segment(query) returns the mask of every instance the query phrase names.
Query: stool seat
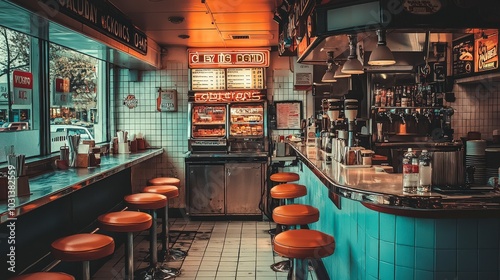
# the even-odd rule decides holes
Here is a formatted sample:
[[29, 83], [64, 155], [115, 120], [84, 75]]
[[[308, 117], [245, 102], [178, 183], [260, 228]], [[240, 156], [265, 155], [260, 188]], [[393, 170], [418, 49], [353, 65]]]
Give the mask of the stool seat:
[[298, 174], [297, 173], [289, 172], [279, 172], [271, 175], [270, 178], [271, 181], [281, 183], [285, 183], [289, 182], [298, 181], [300, 178]]
[[277, 185], [272, 188], [271, 187], [270, 193], [271, 197], [277, 199], [291, 199], [301, 197], [306, 195], [307, 193], [307, 188], [303, 185], [291, 183], [287, 184], [283, 184]]
[[87, 261], [99, 259], [110, 255], [113, 253], [115, 246], [114, 240], [109, 236], [98, 234], [82, 233], [84, 234], [76, 234], [60, 238], [54, 241], [51, 245], [54, 258], [64, 261]]
[[305, 259], [317, 259], [332, 255], [335, 249], [335, 241], [333, 237], [320, 231], [304, 229], [298, 229], [296, 230], [291, 230], [280, 233], [275, 236], [274, 243], [274, 251], [280, 255], [288, 258]]
[[144, 194], [145, 193], [156, 193], [161, 194], [167, 197], [167, 199], [174, 198], [179, 196], [179, 190], [177, 186], [171, 185], [151, 185], [153, 186], [148, 186], [143, 189]]
[[153, 178], [149, 180], [148, 181], [148, 185], [173, 185], [179, 187], [180, 185], [180, 179], [173, 177], [156, 177], [158, 178]]
[[124, 197], [125, 202], [132, 208], [136, 209], [149, 210], [153, 210], [165, 207], [167, 204], [167, 199], [164, 195], [151, 193], [137, 193], [135, 194], [128, 195]]
[[74, 280], [76, 279], [72, 276], [65, 273], [55, 272], [35, 272], [37, 273], [33, 273], [22, 275], [17, 276], [13, 278], [9, 278], [12, 280]]
[[101, 215], [97, 218], [100, 224], [102, 229], [115, 232], [137, 232], [149, 229], [152, 224], [152, 219], [151, 215], [143, 212], [129, 211], [124, 211], [120, 212], [114, 212]]
[[292, 225], [303, 225], [313, 223], [319, 221], [319, 210], [313, 206], [300, 204], [290, 204], [276, 207], [273, 211], [273, 218], [274, 222], [278, 224], [291, 226]]

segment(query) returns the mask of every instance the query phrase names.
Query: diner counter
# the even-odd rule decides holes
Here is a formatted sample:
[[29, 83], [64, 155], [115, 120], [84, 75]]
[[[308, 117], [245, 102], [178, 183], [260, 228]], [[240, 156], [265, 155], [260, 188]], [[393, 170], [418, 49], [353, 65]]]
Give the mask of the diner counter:
[[500, 191], [491, 189], [482, 191], [466, 190], [461, 193], [446, 194], [433, 192], [423, 194], [411, 193], [403, 193], [402, 180], [402, 174], [392, 173], [387, 173], [381, 166], [363, 167], [346, 166], [333, 160], [330, 164], [325, 161], [325, 153], [318, 148], [295, 143], [288, 143], [300, 159], [329, 189], [329, 197], [340, 210], [340, 196], [361, 202], [368, 208], [382, 212], [406, 216], [423, 217], [433, 217], [437, 215], [441, 217], [450, 216], [475, 217], [479, 216], [500, 217]]
[[9, 219], [15, 218], [33, 210], [88, 186], [94, 183], [135, 165], [159, 155], [163, 154], [163, 149], [149, 149], [127, 154], [118, 154], [101, 157], [101, 162], [99, 166], [90, 168], [72, 168], [65, 170], [59, 170], [51, 172], [29, 179], [30, 191], [30, 195], [15, 198], [14, 205], [9, 204], [8, 201], [0, 201], [0, 224], [5, 222]]

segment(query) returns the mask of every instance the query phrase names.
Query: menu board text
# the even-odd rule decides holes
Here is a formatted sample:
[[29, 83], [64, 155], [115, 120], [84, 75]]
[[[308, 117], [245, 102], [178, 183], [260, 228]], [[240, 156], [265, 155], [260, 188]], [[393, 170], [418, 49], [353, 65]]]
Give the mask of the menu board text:
[[198, 92], [194, 93], [194, 101], [203, 103], [218, 102], [247, 102], [258, 101], [263, 100], [263, 95], [262, 91], [227, 91], [225, 92]]

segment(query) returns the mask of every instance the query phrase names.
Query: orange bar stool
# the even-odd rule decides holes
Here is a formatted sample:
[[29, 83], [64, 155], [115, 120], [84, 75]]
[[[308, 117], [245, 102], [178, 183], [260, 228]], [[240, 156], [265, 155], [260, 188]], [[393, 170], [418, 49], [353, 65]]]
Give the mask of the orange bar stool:
[[100, 259], [113, 254], [115, 247], [114, 241], [111, 237], [101, 234], [81, 233], [60, 238], [54, 241], [51, 245], [51, 250], [54, 258], [64, 261], [72, 262], [79, 261], [83, 262], [83, 274], [82, 278], [85, 280], [90, 280], [90, 261]]
[[162, 222], [162, 232], [161, 236], [162, 248], [159, 254], [160, 258], [164, 261], [175, 260], [175, 261], [182, 260], [187, 256], [187, 253], [181, 250], [177, 249], [169, 248], [169, 226], [168, 221], [169, 199], [174, 198], [179, 196], [179, 191], [177, 186], [173, 185], [151, 185], [153, 186], [148, 186], [143, 189], [143, 193], [155, 193], [165, 195], [167, 198], [167, 203], [165, 207], [165, 211]]
[[177, 276], [181, 273], [178, 269], [170, 268], [159, 265], [158, 260], [156, 231], [157, 223], [157, 219], [156, 210], [166, 207], [168, 199], [164, 195], [152, 193], [138, 193], [125, 196], [124, 200], [129, 207], [133, 209], [145, 210], [149, 210], [152, 217], [152, 225], [150, 228], [150, 266], [146, 269], [139, 272], [138, 279], [169, 279]]
[[134, 279], [133, 252], [133, 233], [143, 231], [150, 228], [152, 224], [152, 216], [146, 213], [133, 211], [124, 211], [120, 212], [113, 212], [104, 214], [99, 216], [98, 219], [102, 229], [113, 232], [123, 232], [127, 233], [127, 241], [125, 245], [125, 279], [130, 280]]
[[288, 279], [307, 280], [308, 278], [308, 265], [309, 259], [316, 259], [326, 257], [332, 255], [335, 249], [335, 241], [334, 237], [316, 230], [301, 229], [282, 232], [276, 235], [274, 241], [274, 251], [278, 254], [292, 259], [292, 266], [289, 271]]
[[292, 182], [297, 181], [301, 178], [300, 177], [297, 173], [291, 172], [278, 172], [271, 175], [270, 176], [270, 180], [273, 182], [280, 184]]
[[[313, 206], [300, 204], [290, 204], [276, 207], [273, 211], [273, 220], [278, 224], [290, 227], [292, 229], [297, 225], [301, 226], [316, 222], [319, 220], [319, 210]], [[271, 269], [276, 272], [288, 272], [292, 263], [288, 260], [272, 264]], [[275, 229], [277, 230], [276, 234], [280, 234], [282, 226]]]
[[76, 279], [72, 276], [64, 273], [56, 272], [35, 272], [37, 273], [33, 273], [17, 276], [13, 278], [10, 278], [10, 280], [74, 280]]
[[167, 185], [172, 185], [178, 187], [180, 186], [180, 179], [173, 177], [157, 177], [148, 180], [148, 186]]
[[[270, 195], [273, 199], [277, 199], [279, 201], [278, 205], [292, 204], [294, 198], [305, 196], [307, 193], [307, 188], [303, 185], [292, 183], [283, 183], [285, 184], [280, 184], [273, 187], [270, 191]], [[270, 229], [268, 233], [272, 235], [276, 234], [278, 226], [277, 225], [276, 229]]]

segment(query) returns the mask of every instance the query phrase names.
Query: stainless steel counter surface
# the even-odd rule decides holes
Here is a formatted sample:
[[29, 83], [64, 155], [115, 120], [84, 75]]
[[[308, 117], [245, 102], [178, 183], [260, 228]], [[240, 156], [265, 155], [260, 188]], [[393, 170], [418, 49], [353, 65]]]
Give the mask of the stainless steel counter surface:
[[324, 159], [325, 153], [321, 150], [315, 147], [310, 147], [298, 144], [289, 143], [301, 160], [326, 186], [330, 188], [330, 197], [335, 203], [338, 202], [337, 196], [343, 197], [385, 207], [392, 207], [407, 210], [416, 210], [425, 209], [444, 210], [448, 209], [461, 210], [492, 210], [500, 214], [500, 191], [492, 191], [461, 193], [446, 195], [441, 193], [433, 192], [422, 194], [413, 194], [403, 193], [402, 182], [402, 174], [390, 173], [385, 172], [381, 167], [374, 166], [369, 168], [348, 166], [339, 163], [334, 160], [330, 163], [326, 163]]
[[101, 163], [98, 167], [86, 168], [71, 168], [67, 170], [60, 170], [47, 173], [43, 175], [32, 178], [29, 181], [31, 195], [27, 196], [17, 197], [13, 200], [0, 201], [0, 223], [4, 223], [9, 219], [15, 218], [64, 196], [121, 171], [132, 166], [162, 154], [164, 149], [149, 149], [134, 153], [126, 154], [121, 154], [105, 156], [101, 158]]

